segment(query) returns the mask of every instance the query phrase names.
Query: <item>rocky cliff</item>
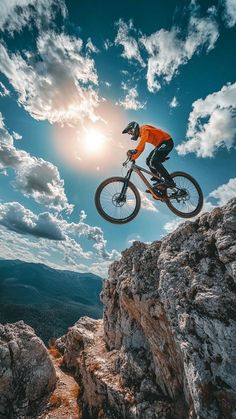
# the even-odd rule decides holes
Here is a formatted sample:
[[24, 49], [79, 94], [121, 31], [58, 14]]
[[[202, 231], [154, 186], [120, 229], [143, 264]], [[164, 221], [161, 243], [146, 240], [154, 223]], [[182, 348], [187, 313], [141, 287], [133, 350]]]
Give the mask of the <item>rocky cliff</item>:
[[14, 324], [0, 325], [0, 418], [9, 419], [38, 418], [39, 413], [44, 409], [48, 399], [56, 384], [56, 375], [54, 366], [46, 348], [41, 340], [35, 334], [32, 328], [22, 321]]
[[203, 215], [195, 221], [183, 224], [173, 233], [163, 239], [149, 245], [137, 242], [123, 253], [121, 260], [112, 264], [109, 271], [109, 277], [104, 281], [102, 295], [104, 306], [104, 321], [84, 318], [75, 324], [62, 339], [58, 340], [58, 345], [64, 352], [64, 364], [73, 370], [80, 384], [81, 390], [79, 401], [85, 418], [132, 419], [176, 418], [227, 419], [236, 418], [236, 283], [236, 199], [231, 201], [225, 206]]

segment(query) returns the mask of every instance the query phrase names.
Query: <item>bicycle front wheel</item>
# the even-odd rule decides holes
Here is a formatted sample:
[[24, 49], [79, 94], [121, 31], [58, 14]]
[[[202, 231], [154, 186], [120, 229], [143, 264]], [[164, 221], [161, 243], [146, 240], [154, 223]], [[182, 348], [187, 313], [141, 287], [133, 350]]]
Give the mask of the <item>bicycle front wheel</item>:
[[141, 203], [141, 199], [138, 191], [134, 184], [129, 181], [127, 187], [124, 197], [120, 198], [126, 179], [121, 177], [113, 177], [108, 179], [107, 179], [100, 184], [96, 191], [95, 198], [95, 204], [98, 211], [101, 216], [106, 220], [112, 223], [119, 224], [123, 224], [127, 223], [136, 217], [140, 209]]
[[176, 184], [176, 188], [167, 189], [167, 193], [168, 199], [166, 200], [166, 204], [173, 213], [183, 218], [191, 218], [199, 214], [203, 206], [203, 194], [201, 189], [199, 185], [195, 179], [187, 173], [181, 172], [175, 172], [171, 174], [171, 176]]

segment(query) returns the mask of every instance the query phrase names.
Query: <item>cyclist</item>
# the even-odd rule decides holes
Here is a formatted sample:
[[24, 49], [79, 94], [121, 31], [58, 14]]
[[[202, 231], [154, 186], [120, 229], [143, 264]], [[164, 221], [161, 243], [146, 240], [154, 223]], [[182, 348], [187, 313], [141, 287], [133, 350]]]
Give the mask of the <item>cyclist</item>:
[[[154, 182], [153, 187], [158, 186], [159, 189], [164, 189], [164, 190], [168, 187], [174, 187], [175, 183], [168, 172], [163, 165], [162, 162], [164, 162], [167, 156], [173, 148], [174, 144], [172, 139], [170, 135], [166, 132], [160, 129], [150, 125], [145, 125], [139, 126], [138, 122], [132, 121], [126, 127], [121, 133], [127, 133], [132, 136], [131, 140], [137, 141], [139, 137], [140, 139], [138, 146], [133, 150], [128, 150], [127, 154], [132, 160], [136, 160], [144, 150], [146, 142], [151, 143], [155, 147], [149, 155], [146, 160], [146, 164], [149, 166], [150, 170], [153, 174], [160, 174], [165, 180], [159, 180], [154, 177], [150, 178]], [[149, 192], [148, 190], [145, 192]]]

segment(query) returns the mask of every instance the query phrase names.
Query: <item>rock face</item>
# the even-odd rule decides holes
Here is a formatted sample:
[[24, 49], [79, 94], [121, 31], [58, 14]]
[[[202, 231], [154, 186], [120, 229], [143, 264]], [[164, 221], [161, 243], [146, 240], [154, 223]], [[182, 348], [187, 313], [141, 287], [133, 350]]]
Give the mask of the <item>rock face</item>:
[[41, 340], [35, 335], [34, 330], [22, 321], [12, 324], [0, 325], [0, 418], [14, 419], [29, 418], [37, 418], [48, 397], [55, 386], [56, 380], [55, 370], [46, 348]]
[[104, 307], [104, 321], [100, 321], [83, 318], [72, 327], [63, 339], [65, 366], [73, 368], [82, 388], [80, 401], [84, 414], [84, 418], [132, 419], [177, 418], [225, 419], [236, 418], [236, 236], [236, 199], [231, 201], [225, 206], [203, 215], [195, 221], [183, 224], [177, 230], [160, 241], [148, 245], [136, 241], [130, 249], [123, 252], [121, 260], [111, 265], [108, 279], [104, 281], [102, 296]]

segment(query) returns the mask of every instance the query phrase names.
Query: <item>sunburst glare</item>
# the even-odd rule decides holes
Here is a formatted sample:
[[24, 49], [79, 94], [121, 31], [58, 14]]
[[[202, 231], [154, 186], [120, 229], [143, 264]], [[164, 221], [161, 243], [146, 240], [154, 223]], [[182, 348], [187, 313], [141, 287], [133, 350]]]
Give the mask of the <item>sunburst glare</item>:
[[106, 140], [106, 138], [104, 134], [100, 131], [93, 128], [90, 128], [86, 129], [85, 134], [80, 138], [78, 139], [82, 142], [82, 147], [86, 153], [94, 155], [95, 154], [100, 154], [104, 151]]

